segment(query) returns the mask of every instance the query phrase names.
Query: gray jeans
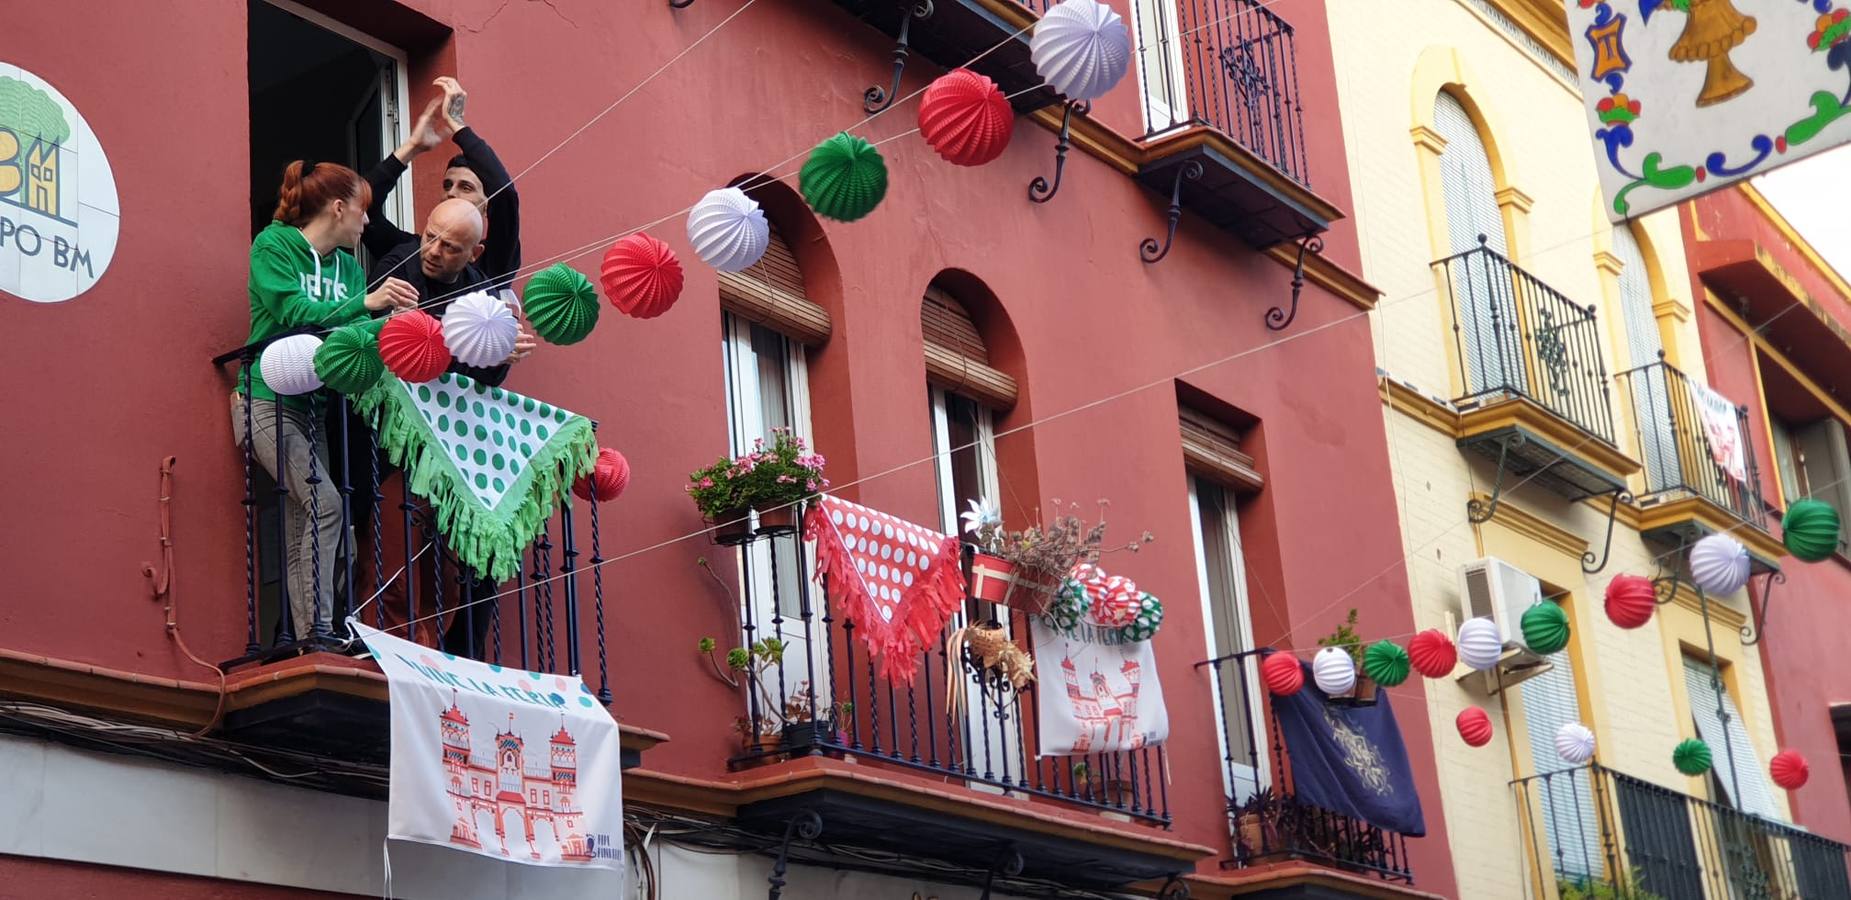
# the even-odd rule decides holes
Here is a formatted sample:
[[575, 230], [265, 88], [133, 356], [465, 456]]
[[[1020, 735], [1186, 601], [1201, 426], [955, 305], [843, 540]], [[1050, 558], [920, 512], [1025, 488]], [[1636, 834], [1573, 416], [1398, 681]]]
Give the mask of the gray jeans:
[[[307, 637], [317, 626], [330, 629], [334, 580], [341, 546], [341, 499], [328, 463], [328, 444], [324, 428], [316, 428], [312, 445], [309, 413], [282, 405], [274, 401], [252, 397], [250, 409], [253, 453], [258, 463], [289, 491], [284, 503], [285, 586], [296, 637]], [[230, 408], [234, 444], [242, 449], [246, 437], [244, 395], [231, 393]], [[310, 484], [311, 456], [319, 483]], [[279, 423], [283, 470], [278, 472]]]

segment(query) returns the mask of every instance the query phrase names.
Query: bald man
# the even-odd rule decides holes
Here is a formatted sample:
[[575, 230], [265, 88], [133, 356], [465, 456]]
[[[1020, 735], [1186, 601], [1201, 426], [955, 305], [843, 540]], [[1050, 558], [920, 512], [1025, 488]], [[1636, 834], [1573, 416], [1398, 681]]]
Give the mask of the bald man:
[[[427, 313], [440, 318], [456, 296], [488, 288], [491, 278], [479, 268], [478, 261], [484, 253], [485, 220], [478, 208], [467, 199], [453, 198], [440, 202], [428, 216], [422, 236], [400, 244], [374, 263], [370, 277], [373, 281], [389, 273], [408, 282], [417, 291], [419, 304]], [[450, 370], [491, 386], [499, 386], [505, 379], [510, 365], [530, 354], [536, 345], [533, 337], [523, 325], [509, 359], [498, 365], [482, 369], [453, 362]]]

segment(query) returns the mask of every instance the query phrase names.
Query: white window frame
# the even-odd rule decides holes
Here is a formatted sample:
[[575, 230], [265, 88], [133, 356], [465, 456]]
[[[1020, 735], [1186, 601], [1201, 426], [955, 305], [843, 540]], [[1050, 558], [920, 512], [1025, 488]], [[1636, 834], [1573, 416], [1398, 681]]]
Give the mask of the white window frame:
[[[1145, 119], [1146, 133], [1183, 126], [1189, 123], [1188, 87], [1175, 0], [1131, 0], [1134, 49], [1134, 60], [1144, 97], [1141, 109]], [[1164, 78], [1166, 67], [1169, 84], [1165, 93], [1173, 102], [1168, 103], [1146, 82], [1146, 78]], [[1151, 21], [1153, 11], [1162, 6], [1170, 15], [1154, 17], [1159, 21]]]
[[[394, 61], [393, 70], [380, 87], [388, 102], [381, 104], [381, 132], [387, 142], [382, 152], [390, 154], [406, 139], [408, 129], [401, 111], [409, 109], [408, 86], [408, 56], [403, 50], [291, 0], [263, 0], [269, 5], [388, 57]], [[411, 172], [408, 167], [389, 197], [385, 208], [391, 221], [405, 230], [416, 233]]]
[[[929, 388], [934, 444], [934, 471], [939, 497], [942, 528], [947, 534], [961, 534], [961, 510], [955, 489], [950, 434], [949, 391], [932, 384]], [[1000, 486], [995, 454], [993, 410], [978, 400], [958, 395], [975, 406], [977, 413], [975, 424], [977, 469], [981, 499], [1000, 504]], [[983, 734], [986, 727], [995, 727], [986, 720], [985, 701], [975, 699], [982, 695], [974, 678], [966, 673], [965, 729], [956, 739], [968, 759], [974, 760], [979, 750], [968, 745], [965, 736]], [[1016, 781], [1023, 775], [1020, 760], [1027, 756], [1026, 748], [1007, 746], [999, 740], [987, 767], [999, 780]], [[954, 630], [970, 623], [964, 608], [960, 607], [946, 627]], [[996, 616], [1006, 633], [1013, 631], [1007, 614]], [[1018, 715], [1028, 707], [1020, 705]], [[1024, 736], [1029, 732], [1025, 728], [1019, 733]]]
[[[1227, 540], [1221, 550], [1227, 554], [1236, 608], [1218, 613], [1211, 589], [1204, 524], [1198, 486], [1203, 476], [1188, 474], [1188, 498], [1191, 529], [1206, 650], [1211, 660], [1222, 655], [1216, 645], [1216, 622], [1231, 614], [1244, 651], [1254, 649], [1249, 599], [1247, 595], [1245, 565], [1238, 518], [1231, 489], [1219, 488], [1230, 498], [1222, 517]], [[1251, 713], [1248, 726], [1255, 737], [1255, 761], [1251, 766], [1233, 760], [1225, 726], [1214, 729], [1223, 764], [1220, 774], [1226, 796], [1241, 804], [1271, 784], [1265, 713], [1261, 694], [1257, 656], [1244, 657], [1240, 680], [1249, 694], [1245, 708]], [[1241, 707], [1236, 698], [1222, 698], [1221, 678], [1211, 678], [1211, 693], [1218, 714], [1238, 715]], [[1238, 792], [1250, 784], [1250, 792]]]
[[[783, 691], [787, 697], [793, 695], [798, 684], [814, 671], [816, 683], [812, 685], [820, 705], [828, 696], [829, 659], [824, 652], [821, 591], [810, 590], [811, 620], [805, 655], [791, 653], [791, 644], [806, 644], [803, 619], [784, 616], [781, 628], [773, 631], [771, 623], [779, 613], [772, 600], [776, 595], [771, 577], [772, 542], [755, 540], [738, 555], [738, 576], [742, 591], [739, 613], [745, 616], [745, 604], [753, 601], [754, 640], [775, 636], [786, 642]], [[773, 329], [727, 311], [722, 317], [722, 358], [725, 368], [729, 455], [736, 456], [749, 452], [754, 438], [769, 431], [760, 399], [759, 356], [753, 345], [753, 327]], [[784, 360], [787, 403], [793, 434], [813, 444], [805, 346], [785, 335], [786, 356]], [[806, 541], [803, 570], [797, 577], [805, 584], [812, 584], [814, 548]], [[768, 686], [768, 693], [777, 694], [776, 683]]]

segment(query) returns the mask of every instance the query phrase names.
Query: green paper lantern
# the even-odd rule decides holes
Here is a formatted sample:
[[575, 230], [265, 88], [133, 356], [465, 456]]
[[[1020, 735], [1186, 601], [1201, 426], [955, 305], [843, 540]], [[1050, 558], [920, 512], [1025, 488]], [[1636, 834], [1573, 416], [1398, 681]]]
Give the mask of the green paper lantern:
[[1556, 653], [1567, 645], [1570, 634], [1569, 620], [1565, 611], [1556, 604], [1547, 602], [1531, 606], [1521, 617], [1521, 629], [1525, 643], [1532, 651], [1542, 655]]
[[1083, 584], [1076, 579], [1068, 579], [1061, 584], [1045, 613], [1053, 626], [1061, 632], [1071, 632], [1076, 628], [1090, 609], [1091, 603]]
[[1163, 610], [1160, 601], [1147, 592], [1141, 595], [1138, 611], [1133, 621], [1120, 630], [1121, 638], [1131, 642], [1149, 641], [1159, 630], [1163, 617]]
[[1793, 501], [1782, 520], [1783, 540], [1787, 550], [1795, 557], [1806, 562], [1817, 562], [1827, 559], [1838, 549], [1841, 523], [1838, 512], [1827, 503], [1814, 499], [1801, 499]]
[[313, 358], [314, 369], [325, 385], [334, 390], [351, 396], [363, 393], [379, 381], [386, 369], [380, 355], [376, 334], [378, 329], [362, 324], [346, 326], [335, 330], [325, 338]]
[[869, 214], [883, 198], [887, 189], [887, 169], [877, 149], [862, 138], [843, 132], [821, 142], [812, 152], [800, 170], [800, 189], [805, 199], [819, 215], [844, 222], [855, 221]]
[[558, 263], [532, 276], [526, 286], [523, 298], [523, 308], [539, 337], [553, 344], [568, 345], [581, 341], [591, 332], [597, 321], [600, 311], [597, 294], [592, 282], [584, 275], [563, 263]]
[[1710, 770], [1712, 763], [1712, 752], [1708, 745], [1700, 739], [1690, 738], [1680, 742], [1673, 751], [1673, 762], [1678, 771], [1689, 776], [1699, 776]]
[[1381, 686], [1394, 687], [1403, 683], [1410, 676], [1411, 662], [1407, 651], [1391, 641], [1382, 640], [1368, 646], [1363, 654], [1362, 667], [1364, 674]]

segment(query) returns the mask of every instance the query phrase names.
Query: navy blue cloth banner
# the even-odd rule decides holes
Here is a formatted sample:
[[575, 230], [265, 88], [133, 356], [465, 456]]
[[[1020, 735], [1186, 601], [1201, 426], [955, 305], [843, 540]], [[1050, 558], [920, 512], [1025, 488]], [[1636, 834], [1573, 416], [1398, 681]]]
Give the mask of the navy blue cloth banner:
[[1425, 834], [1424, 820], [1405, 747], [1386, 693], [1378, 687], [1373, 706], [1337, 706], [1315, 686], [1309, 666], [1301, 662], [1305, 677], [1304, 688], [1290, 696], [1271, 696], [1272, 709], [1286, 741], [1295, 797], [1300, 801], [1363, 820], [1390, 831], [1418, 837]]

